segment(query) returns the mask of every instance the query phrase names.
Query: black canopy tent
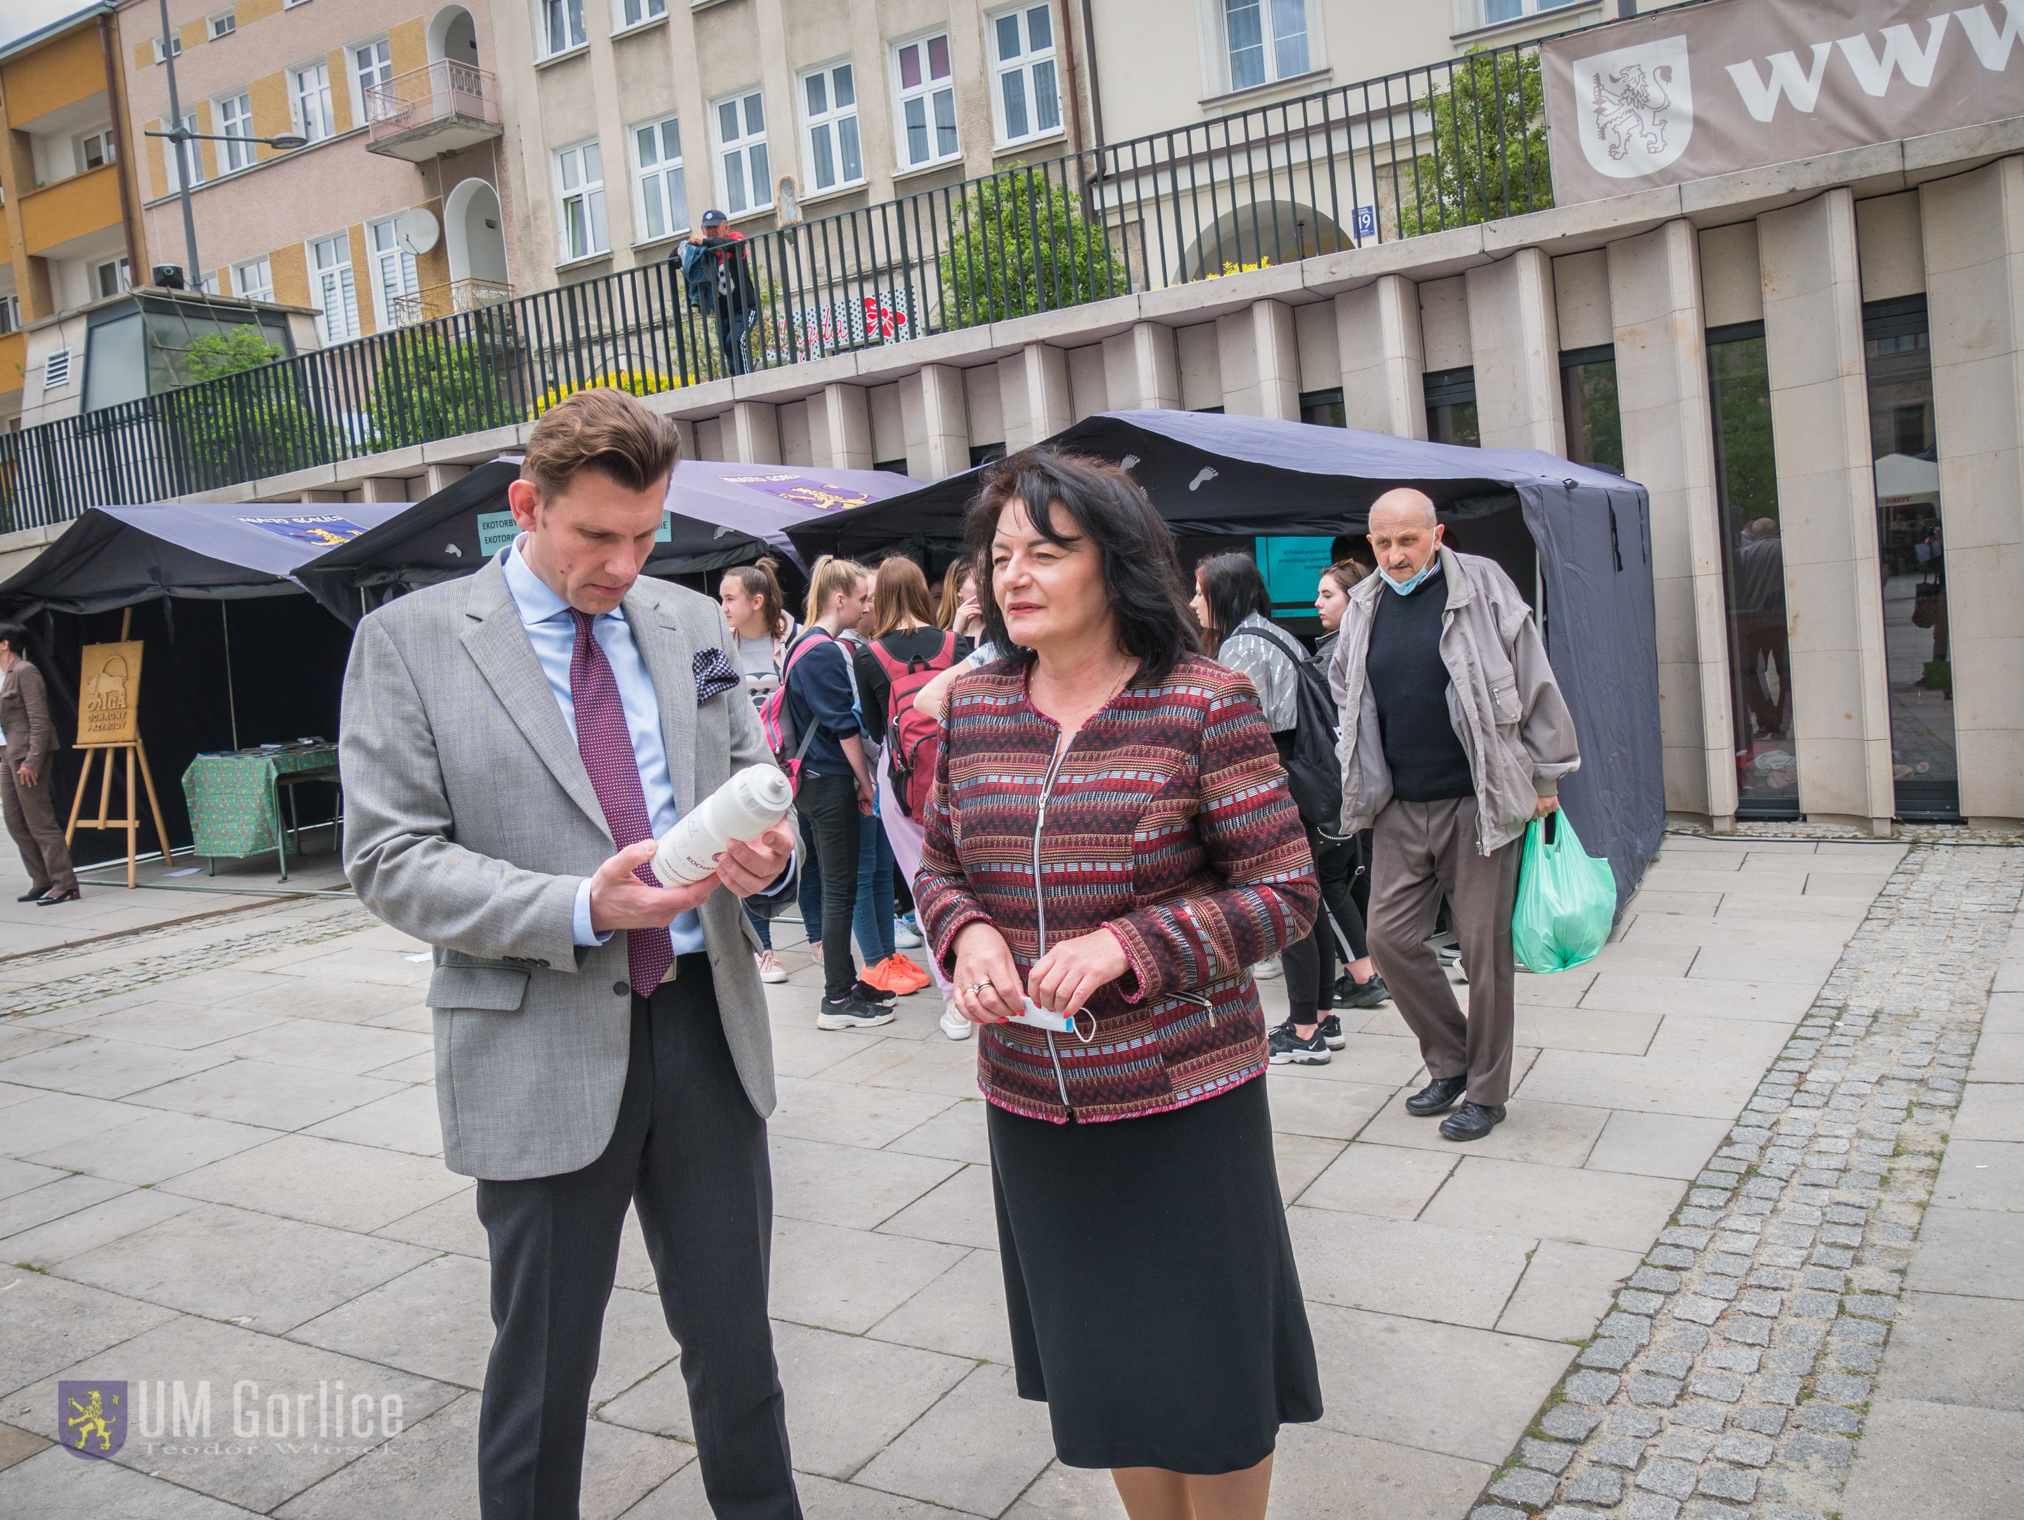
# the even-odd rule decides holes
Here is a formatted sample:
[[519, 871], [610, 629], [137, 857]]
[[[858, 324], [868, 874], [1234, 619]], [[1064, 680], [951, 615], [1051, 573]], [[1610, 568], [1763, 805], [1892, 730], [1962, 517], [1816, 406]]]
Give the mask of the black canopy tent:
[[[189, 841], [189, 823], [179, 778], [197, 752], [337, 734], [340, 690], [350, 631], [314, 604], [289, 573], [327, 548], [407, 510], [406, 504], [165, 503], [89, 509], [29, 565], [0, 586], [0, 609], [31, 624], [30, 653], [47, 679], [54, 721], [63, 744], [54, 781], [64, 812], [77, 784], [77, 678], [83, 645], [117, 641], [131, 611], [130, 636], [147, 642], [141, 682], [140, 727], [172, 840]], [[72, 844], [81, 864], [107, 858], [124, 848], [117, 835], [82, 830]], [[192, 600], [217, 602], [216, 614], [184, 605]]]
[[[813, 514], [832, 513], [891, 497], [916, 483], [895, 473], [686, 460], [676, 465], [668, 489], [666, 526], [646, 564], [644, 573], [667, 579], [752, 562], [771, 551], [790, 559], [794, 552], [784, 529]], [[393, 520], [331, 549], [298, 569], [297, 578], [322, 605], [353, 626], [368, 610], [409, 589], [472, 573], [513, 534], [506, 489], [520, 474], [519, 456], [504, 456], [478, 467]]]
[[[1408, 486], [1426, 492], [1467, 550], [1498, 560], [1540, 612], [1550, 657], [1577, 724], [1584, 763], [1561, 789], [1568, 813], [1588, 849], [1611, 859], [1622, 901], [1636, 885], [1664, 830], [1664, 802], [1648, 496], [1642, 485], [1541, 452], [1469, 448], [1271, 419], [1164, 410], [1096, 414], [1053, 437], [1049, 444], [1126, 464], [1181, 539], [1362, 535], [1371, 503], [1389, 489]], [[959, 545], [964, 511], [986, 466], [943, 479], [887, 501], [788, 529], [805, 555], [827, 552], [861, 556], [897, 545], [935, 554]]]

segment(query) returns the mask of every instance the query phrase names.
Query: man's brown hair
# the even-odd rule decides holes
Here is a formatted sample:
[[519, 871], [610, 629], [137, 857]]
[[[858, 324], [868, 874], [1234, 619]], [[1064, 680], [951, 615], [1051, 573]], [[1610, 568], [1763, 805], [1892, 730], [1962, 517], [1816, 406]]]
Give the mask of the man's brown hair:
[[616, 389], [600, 387], [574, 392], [547, 410], [536, 424], [525, 446], [521, 475], [543, 498], [564, 494], [581, 471], [596, 470], [627, 490], [644, 491], [667, 475], [679, 456], [679, 436], [672, 421], [649, 410], [633, 397]]

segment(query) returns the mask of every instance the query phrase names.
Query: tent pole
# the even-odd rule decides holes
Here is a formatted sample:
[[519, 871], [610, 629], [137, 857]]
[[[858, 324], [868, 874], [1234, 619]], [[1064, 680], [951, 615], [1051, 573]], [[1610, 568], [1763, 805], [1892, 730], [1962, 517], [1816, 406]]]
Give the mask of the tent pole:
[[236, 716], [236, 706], [231, 667], [228, 602], [220, 599], [221, 621], [224, 638], [225, 671], [227, 682], [228, 706], [232, 747], [235, 752], [240, 748]]

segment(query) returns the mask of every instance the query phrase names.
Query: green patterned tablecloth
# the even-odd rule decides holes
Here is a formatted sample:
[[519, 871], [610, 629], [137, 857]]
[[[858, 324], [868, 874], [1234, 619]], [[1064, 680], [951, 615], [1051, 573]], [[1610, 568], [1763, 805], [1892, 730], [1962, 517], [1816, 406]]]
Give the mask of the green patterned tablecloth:
[[242, 858], [277, 848], [280, 824], [275, 788], [276, 776], [337, 769], [339, 748], [333, 743], [197, 755], [181, 779], [191, 819], [196, 854], [203, 857]]

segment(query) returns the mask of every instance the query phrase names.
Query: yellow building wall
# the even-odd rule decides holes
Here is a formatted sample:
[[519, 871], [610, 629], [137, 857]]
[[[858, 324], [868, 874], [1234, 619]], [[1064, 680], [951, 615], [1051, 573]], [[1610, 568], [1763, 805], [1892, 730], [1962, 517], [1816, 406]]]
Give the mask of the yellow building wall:
[[243, 28], [249, 24], [279, 13], [283, 8], [284, 0], [240, 0], [234, 7], [237, 27]]
[[395, 77], [424, 68], [429, 62], [427, 54], [427, 22], [421, 18], [413, 18], [392, 26], [389, 30], [390, 58]]
[[[292, 125], [285, 73], [279, 71], [250, 81], [247, 87], [254, 135], [262, 137], [280, 136], [291, 131]], [[256, 161], [263, 161], [274, 156], [279, 151], [260, 143], [255, 149]]]
[[295, 243], [273, 250], [268, 255], [275, 299], [278, 304], [313, 307], [307, 263], [307, 254], [303, 244]]
[[351, 130], [354, 124], [352, 119], [351, 78], [347, 70], [346, 49], [338, 48], [327, 53], [327, 64], [331, 87], [334, 129], [338, 135]]
[[106, 90], [106, 70], [95, 23], [10, 61], [0, 73], [0, 80], [4, 80], [8, 119], [13, 122], [27, 122]]
[[348, 228], [356, 300], [362, 333], [371, 334], [378, 330], [376, 305], [369, 249], [364, 224], [358, 223]]

